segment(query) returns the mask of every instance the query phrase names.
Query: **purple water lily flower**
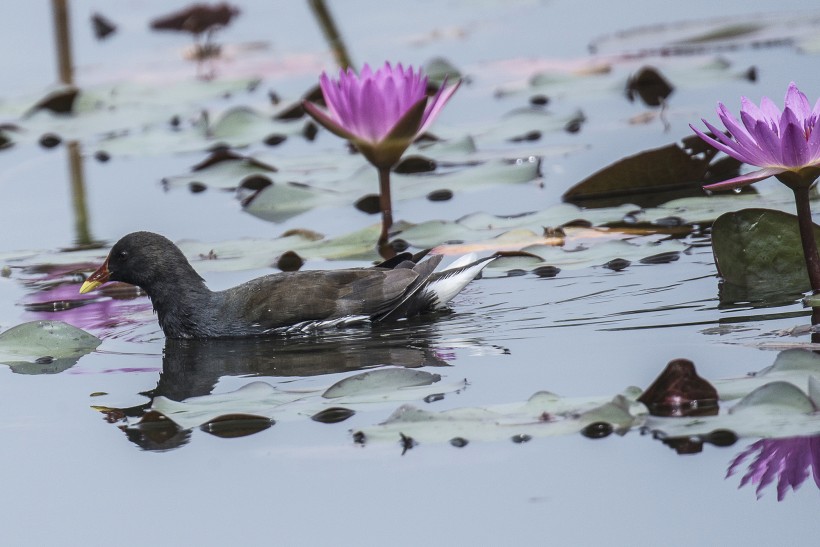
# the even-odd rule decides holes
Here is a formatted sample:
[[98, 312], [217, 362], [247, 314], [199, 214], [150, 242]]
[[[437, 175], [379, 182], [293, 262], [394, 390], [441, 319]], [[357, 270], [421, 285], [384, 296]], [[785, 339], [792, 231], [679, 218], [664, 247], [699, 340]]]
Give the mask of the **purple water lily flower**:
[[305, 110], [318, 122], [331, 132], [354, 143], [366, 158], [377, 167], [391, 167], [397, 163], [401, 156], [414, 139], [431, 125], [461, 82], [447, 88], [445, 81], [433, 98], [428, 98], [426, 93], [428, 80], [421, 70], [416, 71], [410, 66], [405, 69], [400, 62], [394, 67], [388, 62], [374, 73], [366, 63], [359, 76], [350, 69], [340, 71], [338, 80], [331, 79], [325, 72], [320, 76], [320, 84], [327, 107], [327, 112], [307, 101], [302, 102]]
[[[704, 119], [704, 123], [714, 135], [714, 139], [691, 125], [697, 135], [712, 146], [738, 160], [762, 168], [757, 171], [704, 187], [713, 190], [738, 188], [774, 176], [793, 191], [802, 245], [811, 287], [815, 294], [820, 293], [820, 257], [815, 240], [808, 189], [820, 175], [820, 100], [811, 108], [808, 99], [792, 81], [786, 93], [784, 109], [782, 113], [767, 96], [762, 99], [759, 107], [743, 96], [741, 110], [741, 123], [734, 117], [722, 103], [718, 104], [717, 113], [728, 132], [728, 136]], [[813, 308], [812, 324], [820, 324], [820, 308]]]
[[388, 232], [392, 224], [392, 208], [389, 179], [390, 171], [413, 141], [430, 126], [458, 87], [460, 82], [448, 87], [446, 79], [432, 98], [427, 96], [427, 78], [421, 71], [398, 64], [394, 67], [388, 62], [374, 73], [366, 63], [358, 76], [351, 69], [340, 71], [338, 80], [331, 79], [325, 72], [320, 76], [320, 84], [327, 107], [327, 111], [305, 100], [302, 104], [307, 113], [328, 130], [354, 144], [364, 157], [378, 169], [380, 189], [380, 207], [382, 214], [382, 230], [378, 242], [379, 252], [387, 259], [395, 254], [388, 244]]
[[777, 501], [783, 500], [789, 488], [795, 490], [809, 477], [810, 469], [815, 483], [820, 489], [820, 435], [811, 437], [798, 437], [778, 439], [764, 439], [754, 443], [736, 457], [730, 465], [726, 477], [731, 476], [743, 462], [753, 454], [757, 453], [756, 457], [749, 463], [747, 472], [741, 480], [739, 488], [751, 482], [757, 484], [756, 493], [758, 498], [761, 497], [763, 489], [777, 478]]
[[786, 175], [792, 182], [810, 185], [820, 174], [820, 99], [812, 109], [806, 96], [792, 81], [786, 93], [783, 112], [767, 97], [763, 97], [759, 107], [745, 97], [741, 98], [740, 123], [721, 102], [716, 112], [731, 136], [727, 135], [704, 119], [703, 123], [716, 137], [712, 138], [690, 124], [693, 131], [705, 141], [721, 151], [742, 162], [763, 168], [751, 173], [704, 187], [708, 189], [718, 189], [736, 188], [774, 176], [793, 173], [799, 177]]

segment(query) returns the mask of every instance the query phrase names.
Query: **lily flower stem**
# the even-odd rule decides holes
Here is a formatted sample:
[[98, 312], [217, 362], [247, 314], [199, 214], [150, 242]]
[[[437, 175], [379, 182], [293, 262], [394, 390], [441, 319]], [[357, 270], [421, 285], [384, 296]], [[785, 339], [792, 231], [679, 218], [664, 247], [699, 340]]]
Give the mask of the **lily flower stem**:
[[[378, 242], [378, 248], [383, 257], [387, 248], [389, 231], [393, 224], [392, 211], [392, 205], [390, 183], [390, 167], [378, 167], [380, 194], [380, 207], [382, 215], [382, 227]], [[818, 259], [818, 265], [820, 265], [820, 259]]]
[[[811, 314], [811, 323], [812, 327], [816, 327], [818, 325], [820, 325], [820, 308], [813, 306]], [[812, 328], [811, 333], [811, 343], [820, 345], [820, 332], [817, 332], [816, 329]], [[820, 354], [816, 349], [814, 352]]]
[[820, 293], [820, 256], [814, 234], [814, 226], [812, 221], [808, 185], [796, 185], [792, 187], [795, 198], [799, 228], [803, 250], [810, 282], [814, 294]]

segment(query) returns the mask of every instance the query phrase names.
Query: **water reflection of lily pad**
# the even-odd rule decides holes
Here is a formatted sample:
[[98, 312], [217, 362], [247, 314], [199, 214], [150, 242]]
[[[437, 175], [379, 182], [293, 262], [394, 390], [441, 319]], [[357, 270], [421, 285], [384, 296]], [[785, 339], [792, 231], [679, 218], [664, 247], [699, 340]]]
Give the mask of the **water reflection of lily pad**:
[[10, 366], [14, 372], [25, 374], [39, 374], [60, 372], [74, 365], [80, 357], [92, 351], [101, 343], [100, 339], [82, 330], [60, 321], [34, 321], [15, 326], [0, 334], [0, 361]]

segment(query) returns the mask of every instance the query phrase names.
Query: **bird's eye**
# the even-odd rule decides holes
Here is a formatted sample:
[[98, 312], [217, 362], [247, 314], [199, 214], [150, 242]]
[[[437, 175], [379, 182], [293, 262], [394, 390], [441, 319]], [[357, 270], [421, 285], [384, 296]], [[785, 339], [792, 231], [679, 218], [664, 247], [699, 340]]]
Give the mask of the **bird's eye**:
[[128, 252], [125, 250], [123, 250], [119, 252], [119, 258], [123, 260], [126, 260], [128, 257]]

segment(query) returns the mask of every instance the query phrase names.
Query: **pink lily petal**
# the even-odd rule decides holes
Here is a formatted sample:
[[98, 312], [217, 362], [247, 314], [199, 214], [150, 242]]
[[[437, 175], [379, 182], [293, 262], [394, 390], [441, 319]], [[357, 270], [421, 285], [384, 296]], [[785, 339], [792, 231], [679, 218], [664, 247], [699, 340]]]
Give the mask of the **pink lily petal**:
[[322, 91], [323, 95], [326, 99], [325, 102], [330, 113], [334, 119], [341, 119], [338, 109], [338, 106], [341, 102], [338, 91], [338, 86], [332, 82], [324, 71], [320, 77], [320, 88]]
[[350, 140], [354, 139], [356, 136], [351, 133], [345, 128], [336, 122], [332, 117], [325, 113], [318, 107], [314, 104], [308, 101], [303, 101], [302, 104], [303, 108], [318, 122], [324, 127], [333, 133], [340, 137]]
[[776, 168], [775, 167], [762, 169], [737, 177], [724, 181], [704, 186], [703, 188], [707, 190], [726, 190], [739, 188], [779, 174], [788, 170], [784, 168]]
[[432, 123], [458, 86], [443, 87], [432, 100], [427, 97], [427, 78], [420, 70], [416, 71], [412, 66], [405, 67], [400, 63], [394, 67], [387, 61], [375, 72], [367, 63], [363, 66], [360, 75], [355, 74], [351, 69], [340, 71], [338, 79], [334, 80], [324, 73], [320, 78], [320, 84], [328, 110], [305, 103], [305, 109], [319, 123], [332, 132], [350, 140], [360, 149], [367, 159], [381, 167], [391, 167], [390, 161], [397, 161], [415, 137]]
[[388, 125], [392, 120], [387, 119], [387, 113], [385, 107], [382, 92], [381, 94], [374, 79], [369, 79], [364, 82], [361, 93], [359, 109], [357, 112], [359, 124], [359, 133], [364, 139], [374, 143], [378, 142], [389, 132], [390, 126]]
[[805, 165], [809, 156], [807, 143], [802, 125], [795, 114], [790, 107], [784, 108], [781, 124], [781, 141], [783, 164], [789, 167], [800, 167]]
[[395, 78], [390, 78], [384, 82], [380, 89], [380, 94], [384, 102], [385, 114], [385, 118], [389, 120], [396, 120], [401, 117], [405, 109], [401, 101], [398, 88], [400, 85]]
[[785, 100], [785, 107], [791, 109], [800, 121], [807, 119], [810, 114], [810, 107], [807, 98], [796, 86], [794, 82], [791, 82], [786, 93]]
[[724, 107], [720, 113], [720, 117], [724, 125], [735, 139], [739, 150], [741, 150], [746, 158], [744, 161], [754, 165], [765, 165], [770, 162], [771, 155], [766, 153], [753, 138]]
[[[746, 97], [741, 97], [741, 119], [750, 118], [752, 125], [746, 125], [747, 130], [751, 132], [754, 125], [757, 121], [768, 120], [767, 116], [763, 112], [758, 106]], [[718, 112], [719, 114], [721, 109], [725, 109], [724, 103], [718, 103]], [[779, 112], [778, 117], [779, 119]]]
[[807, 143], [809, 150], [810, 157], [809, 162], [813, 164], [820, 161], [820, 116], [817, 116], [814, 121], [814, 125], [808, 128], [809, 134], [809, 138]]
[[813, 120], [817, 120], [815, 119], [820, 118], [820, 99], [818, 99], [813, 108], [810, 117]]
[[772, 100], [764, 96], [761, 101], [760, 109], [765, 119], [772, 128], [776, 127], [779, 121], [781, 114], [780, 109], [776, 106]]
[[726, 107], [720, 102], [717, 111], [719, 117], [726, 127], [735, 138], [739, 136], [744, 136], [751, 140], [750, 133], [746, 127], [742, 127], [738, 121]]
[[762, 149], [767, 150], [774, 156], [774, 160], [773, 164], [778, 166], [783, 165], [782, 150], [780, 144], [780, 138], [771, 126], [764, 121], [760, 121], [755, 126], [754, 138], [758, 142]]
[[746, 162], [746, 157], [741, 150], [737, 150], [737, 143], [728, 138], [719, 130], [704, 120], [703, 121], [715, 136], [715, 138], [710, 137], [690, 124], [690, 128], [702, 139], [719, 150], [742, 162]]
[[431, 125], [449, 100], [461, 84], [460, 80], [453, 85], [445, 89], [447, 82], [445, 78], [435, 97], [428, 106], [422, 121], [422, 125], [419, 130], [419, 134], [425, 132]]
[[747, 112], [741, 112], [741, 117], [745, 125], [749, 130], [750, 135], [760, 153], [761, 162], [753, 164], [761, 166], [780, 163], [779, 154], [775, 154], [773, 150], [760, 140], [759, 132], [756, 125], [761, 124], [761, 127], [769, 127], [767, 121], [763, 120], [759, 120], [755, 121]]

